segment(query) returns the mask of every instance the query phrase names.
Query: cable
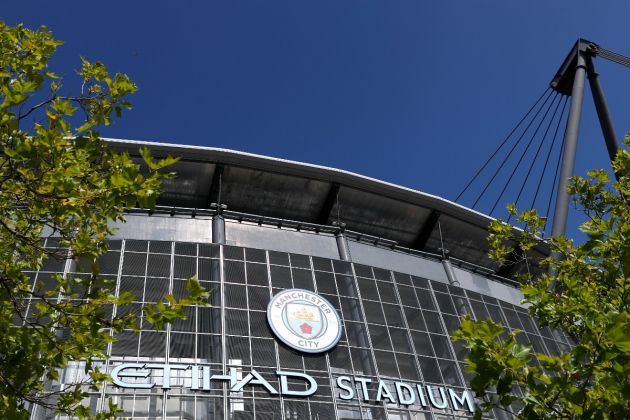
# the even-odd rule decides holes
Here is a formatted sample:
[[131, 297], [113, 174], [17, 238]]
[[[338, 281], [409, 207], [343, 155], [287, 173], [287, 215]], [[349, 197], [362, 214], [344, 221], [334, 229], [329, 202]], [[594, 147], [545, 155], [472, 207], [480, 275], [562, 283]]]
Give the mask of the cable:
[[542, 119], [535, 130], [535, 131], [528, 143], [524, 151], [518, 161], [508, 180], [505, 184], [499, 196], [495, 202], [490, 212], [491, 216], [495, 209], [512, 179], [515, 173], [530, 147], [537, 133], [545, 119], [553, 103], [559, 94], [556, 93], [556, 95], [547, 109]]
[[604, 49], [600, 47], [595, 52], [595, 54], [610, 61], [629, 67], [630, 67], [630, 57], [627, 57], [609, 50]]
[[477, 199], [472, 206], [474, 208], [485, 193], [494, 180], [509, 158], [515, 149], [523, 138], [525, 134], [529, 129], [553, 93], [550, 93], [534, 116], [525, 129], [505, 158], [490, 180], [486, 185]]
[[[530, 176], [535, 165], [543, 145], [544, 144], [550, 129], [552, 125], [562, 100], [562, 96], [555, 96], [554, 101], [558, 98], [560, 98], [557, 103], [553, 113], [546, 128], [541, 140], [540, 144], [539, 144], [525, 178], [521, 185], [515, 201], [514, 202], [517, 207], [519, 202], [519, 201]], [[509, 223], [512, 216], [513, 215], [509, 214], [507, 222]], [[546, 116], [546, 115], [541, 122], [542, 125]], [[553, 100], [551, 106], [549, 107], [553, 106]], [[536, 133], [532, 136], [535, 137]]]
[[464, 188], [459, 194], [455, 200], [457, 202], [470, 186], [477, 178], [480, 174], [486, 167], [488, 164], [505, 144], [522, 123], [551, 88], [549, 86], [540, 96], [532, 106], [517, 124], [504, 139], [502, 142], [490, 157], [486, 161], [482, 166], [467, 184]]
[[549, 160], [553, 152], [557, 138], [558, 131], [561, 124], [569, 97], [568, 96], [564, 98], [564, 102], [559, 119], [558, 120], [551, 145], [544, 165], [542, 173], [540, 178], [531, 204], [529, 208], [535, 208], [535, 203], [546, 172]]

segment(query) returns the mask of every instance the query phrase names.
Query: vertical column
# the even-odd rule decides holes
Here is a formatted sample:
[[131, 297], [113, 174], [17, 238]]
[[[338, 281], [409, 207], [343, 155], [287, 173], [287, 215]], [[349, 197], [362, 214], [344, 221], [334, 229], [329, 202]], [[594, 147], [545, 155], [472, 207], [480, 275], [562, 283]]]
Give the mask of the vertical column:
[[345, 223], [341, 222], [333, 222], [333, 225], [338, 226], [338, 230], [335, 234], [336, 241], [340, 260], [345, 261], [351, 261], [351, 259], [347, 239], [344, 233], [345, 227]]
[[582, 52], [578, 50], [577, 57], [577, 62], [571, 96], [571, 103], [564, 142], [564, 152], [555, 208], [553, 220], [552, 236], [559, 236], [565, 234], [568, 212], [569, 196], [567, 189], [569, 182], [569, 178], [573, 175], [579, 128], [583, 99], [586, 68], [586, 63]]
[[[454, 271], [447, 254], [446, 253], [442, 260], [442, 264], [444, 268], [449, 284], [458, 287], [462, 287], [457, 279]], [[456, 310], [459, 316], [463, 316], [469, 314], [469, 308], [464, 299], [458, 296], [453, 295], [453, 299], [456, 306]]]
[[[612, 118], [609, 112], [605, 97], [599, 79], [598, 74], [594, 67], [592, 56], [587, 56], [586, 59], [587, 73], [590, 87], [602, 131], [606, 144], [610, 160], [613, 161], [619, 148], [619, 144], [613, 127]], [[618, 177], [620, 174], [614, 174]]]
[[223, 215], [223, 211], [227, 209], [227, 206], [223, 204], [218, 204], [212, 203], [211, 207], [215, 208], [216, 212], [212, 219], [212, 242], [216, 244], [225, 244], [226, 240], [225, 231], [225, 220]]

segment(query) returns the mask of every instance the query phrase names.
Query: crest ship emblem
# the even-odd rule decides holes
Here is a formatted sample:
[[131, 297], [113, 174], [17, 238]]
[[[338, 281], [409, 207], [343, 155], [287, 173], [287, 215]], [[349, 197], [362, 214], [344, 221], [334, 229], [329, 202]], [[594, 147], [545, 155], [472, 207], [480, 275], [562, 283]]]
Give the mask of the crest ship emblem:
[[306, 339], [313, 339], [319, 336], [325, 329], [323, 323], [324, 319], [319, 308], [306, 302], [300, 302], [298, 303], [290, 303], [285, 306], [286, 321], [292, 332]]

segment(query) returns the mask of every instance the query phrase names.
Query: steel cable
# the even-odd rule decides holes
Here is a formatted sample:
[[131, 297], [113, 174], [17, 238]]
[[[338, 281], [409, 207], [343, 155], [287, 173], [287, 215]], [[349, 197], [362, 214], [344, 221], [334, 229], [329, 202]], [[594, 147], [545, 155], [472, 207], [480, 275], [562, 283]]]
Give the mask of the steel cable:
[[[544, 145], [548, 134], [550, 129], [553, 124], [556, 115], [562, 100], [562, 96], [555, 96], [554, 101], [559, 98], [553, 113], [549, 121], [536, 151], [534, 157], [528, 170], [525, 178], [521, 185], [515, 201], [514, 202], [517, 207], [520, 199], [523, 192], [535, 165], [543, 145]], [[512, 215], [510, 214], [507, 221], [508, 223], [511, 219]], [[553, 105], [553, 100], [550, 106], [551, 108]], [[541, 123], [541, 125], [544, 121], [544, 116]], [[536, 134], [535, 132], [533, 138]]]
[[550, 148], [545, 161], [542, 173], [537, 186], [533, 199], [531, 203], [530, 208], [535, 208], [535, 203], [539, 193], [542, 182], [546, 173], [549, 161], [555, 147], [558, 132], [562, 121], [564, 117], [564, 114], [569, 97], [565, 97], [563, 106], [556, 127]]
[[502, 142], [476, 173], [463, 189], [458, 195], [455, 200], [457, 202], [470, 186], [477, 178], [490, 162], [507, 142], [514, 133], [532, 111], [538, 104], [543, 97], [548, 93], [551, 88], [547, 88], [540, 96], [532, 106], [505, 138]]
[[492, 215], [502, 197], [511, 181], [514, 175], [517, 170], [530, 147], [536, 135], [543, 123], [551, 108], [553, 103], [559, 94], [556, 94], [550, 105], [546, 110], [544, 115], [541, 120], [534, 132], [525, 149], [521, 155], [517, 163], [500, 193], [491, 210], [489, 214]]
[[596, 49], [595, 54], [603, 58], [625, 66], [630, 67], [630, 57], [627, 57], [609, 50], [604, 49], [600, 47]]
[[545, 100], [525, 129], [511, 149], [508, 153], [499, 167], [495, 172], [471, 207], [474, 208], [478, 203], [492, 183], [511, 155], [524, 137], [527, 132], [542, 110], [553, 93], [550, 93]]

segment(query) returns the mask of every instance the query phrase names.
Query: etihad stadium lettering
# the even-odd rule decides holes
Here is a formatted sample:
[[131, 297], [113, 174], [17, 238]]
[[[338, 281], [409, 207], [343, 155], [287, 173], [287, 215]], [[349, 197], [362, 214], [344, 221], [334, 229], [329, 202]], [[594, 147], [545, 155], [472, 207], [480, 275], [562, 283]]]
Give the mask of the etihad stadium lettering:
[[[230, 368], [228, 374], [211, 374], [210, 366], [152, 363], [126, 363], [114, 367], [111, 372], [112, 382], [118, 387], [137, 389], [151, 389], [159, 385], [162, 389], [171, 389], [174, 385], [174, 371], [191, 372], [185, 376], [189, 381], [191, 390], [200, 391], [211, 391], [211, 382], [222, 381], [228, 384], [230, 392], [242, 392], [245, 386], [262, 386], [272, 395], [280, 395], [306, 397], [316, 394], [318, 387], [317, 381], [311, 376], [300, 372], [281, 370], [274, 372], [279, 381], [278, 390], [254, 369], [245, 374], [241, 368]], [[448, 387], [416, 384], [394, 381], [376, 381], [376, 392], [367, 388], [373, 381], [368, 378], [345, 376], [339, 376], [334, 380], [341, 391], [336, 396], [342, 400], [360, 399], [366, 402], [383, 403], [394, 403], [407, 406], [411, 405], [432, 406], [439, 409], [451, 407], [455, 410], [474, 411], [473, 398], [469, 390], [456, 391]], [[153, 370], [161, 370], [161, 384], [156, 383], [151, 376]], [[297, 387], [295, 381], [303, 381], [305, 386]], [[176, 375], [180, 383], [182, 375]]]

